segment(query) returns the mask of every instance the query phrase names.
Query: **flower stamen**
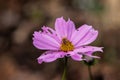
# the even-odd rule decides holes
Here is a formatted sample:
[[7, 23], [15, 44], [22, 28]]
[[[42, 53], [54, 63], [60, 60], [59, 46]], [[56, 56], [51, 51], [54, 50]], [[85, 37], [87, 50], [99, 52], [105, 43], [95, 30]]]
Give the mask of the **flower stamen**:
[[70, 41], [65, 38], [64, 39], [63, 37], [62, 42], [60, 49], [65, 52], [74, 50], [74, 46], [73, 45]]

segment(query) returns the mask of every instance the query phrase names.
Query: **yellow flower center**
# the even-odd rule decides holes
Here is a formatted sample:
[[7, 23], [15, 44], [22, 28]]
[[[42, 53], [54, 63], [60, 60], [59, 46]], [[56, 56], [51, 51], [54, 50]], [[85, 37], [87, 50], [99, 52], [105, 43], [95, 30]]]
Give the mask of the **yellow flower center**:
[[74, 48], [73, 44], [68, 40], [65, 38], [62, 39], [62, 44], [60, 48], [61, 50], [65, 52], [70, 51], [72, 51]]

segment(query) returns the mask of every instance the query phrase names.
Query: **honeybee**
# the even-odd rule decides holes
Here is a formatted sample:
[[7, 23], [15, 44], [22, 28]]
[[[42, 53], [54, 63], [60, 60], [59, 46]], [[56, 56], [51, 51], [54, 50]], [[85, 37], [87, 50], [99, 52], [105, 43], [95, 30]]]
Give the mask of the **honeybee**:
[[65, 37], [62, 41], [63, 44], [67, 44], [69, 42]]

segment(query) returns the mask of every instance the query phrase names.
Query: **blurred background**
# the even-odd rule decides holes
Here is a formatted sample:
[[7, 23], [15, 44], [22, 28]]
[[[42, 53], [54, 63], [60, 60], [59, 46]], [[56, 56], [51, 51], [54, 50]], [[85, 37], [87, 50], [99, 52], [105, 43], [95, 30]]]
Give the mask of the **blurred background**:
[[[78, 27], [83, 24], [86, 24], [93, 25], [94, 28], [99, 30], [99, 36], [95, 42], [91, 45], [102, 46], [104, 47], [104, 53], [96, 53], [102, 58], [96, 61], [98, 62], [93, 66], [92, 67], [92, 72], [94, 79], [95, 80], [120, 80], [120, 26], [120, 0], [0, 0], [0, 80], [61, 80], [61, 76], [63, 71], [63, 64], [61, 60], [57, 60], [51, 63], [48, 63], [38, 64], [36, 59], [44, 52], [35, 48], [32, 43], [33, 32], [36, 30], [40, 30], [43, 25], [48, 26], [54, 28], [54, 23], [56, 18], [63, 16], [67, 21], [67, 18], [69, 18], [75, 22], [76, 26], [77, 27]], [[77, 62], [70, 59], [69, 59], [67, 76], [67, 80], [89, 80], [88, 72], [87, 69], [86, 64], [85, 66], [83, 62]]]

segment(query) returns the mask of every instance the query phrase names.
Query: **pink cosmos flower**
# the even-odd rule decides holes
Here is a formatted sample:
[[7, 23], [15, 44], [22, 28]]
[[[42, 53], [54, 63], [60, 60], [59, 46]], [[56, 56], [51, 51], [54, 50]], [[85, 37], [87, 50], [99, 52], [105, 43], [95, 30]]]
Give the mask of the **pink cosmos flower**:
[[93, 56], [93, 52], [99, 51], [102, 52], [102, 47], [89, 46], [89, 44], [93, 42], [97, 37], [98, 35], [98, 31], [96, 30], [91, 26], [85, 24], [80, 27], [77, 29], [76, 29], [74, 24], [69, 18], [68, 21], [65, 21], [62, 16], [61, 18], [57, 18], [55, 22], [55, 30], [51, 29], [53, 28], [43, 26], [42, 29], [42, 31], [35, 31], [33, 35], [34, 36], [33, 39], [33, 45], [37, 48], [43, 50], [47, 50], [46, 52], [41, 55], [41, 56], [37, 58], [39, 64], [41, 64], [43, 62], [51, 62], [57, 60], [55, 59], [66, 57], [64, 56], [70, 57], [74, 60], [78, 61], [85, 60], [83, 57], [84, 56], [88, 56], [92, 58], [98, 58], [97, 56]]

